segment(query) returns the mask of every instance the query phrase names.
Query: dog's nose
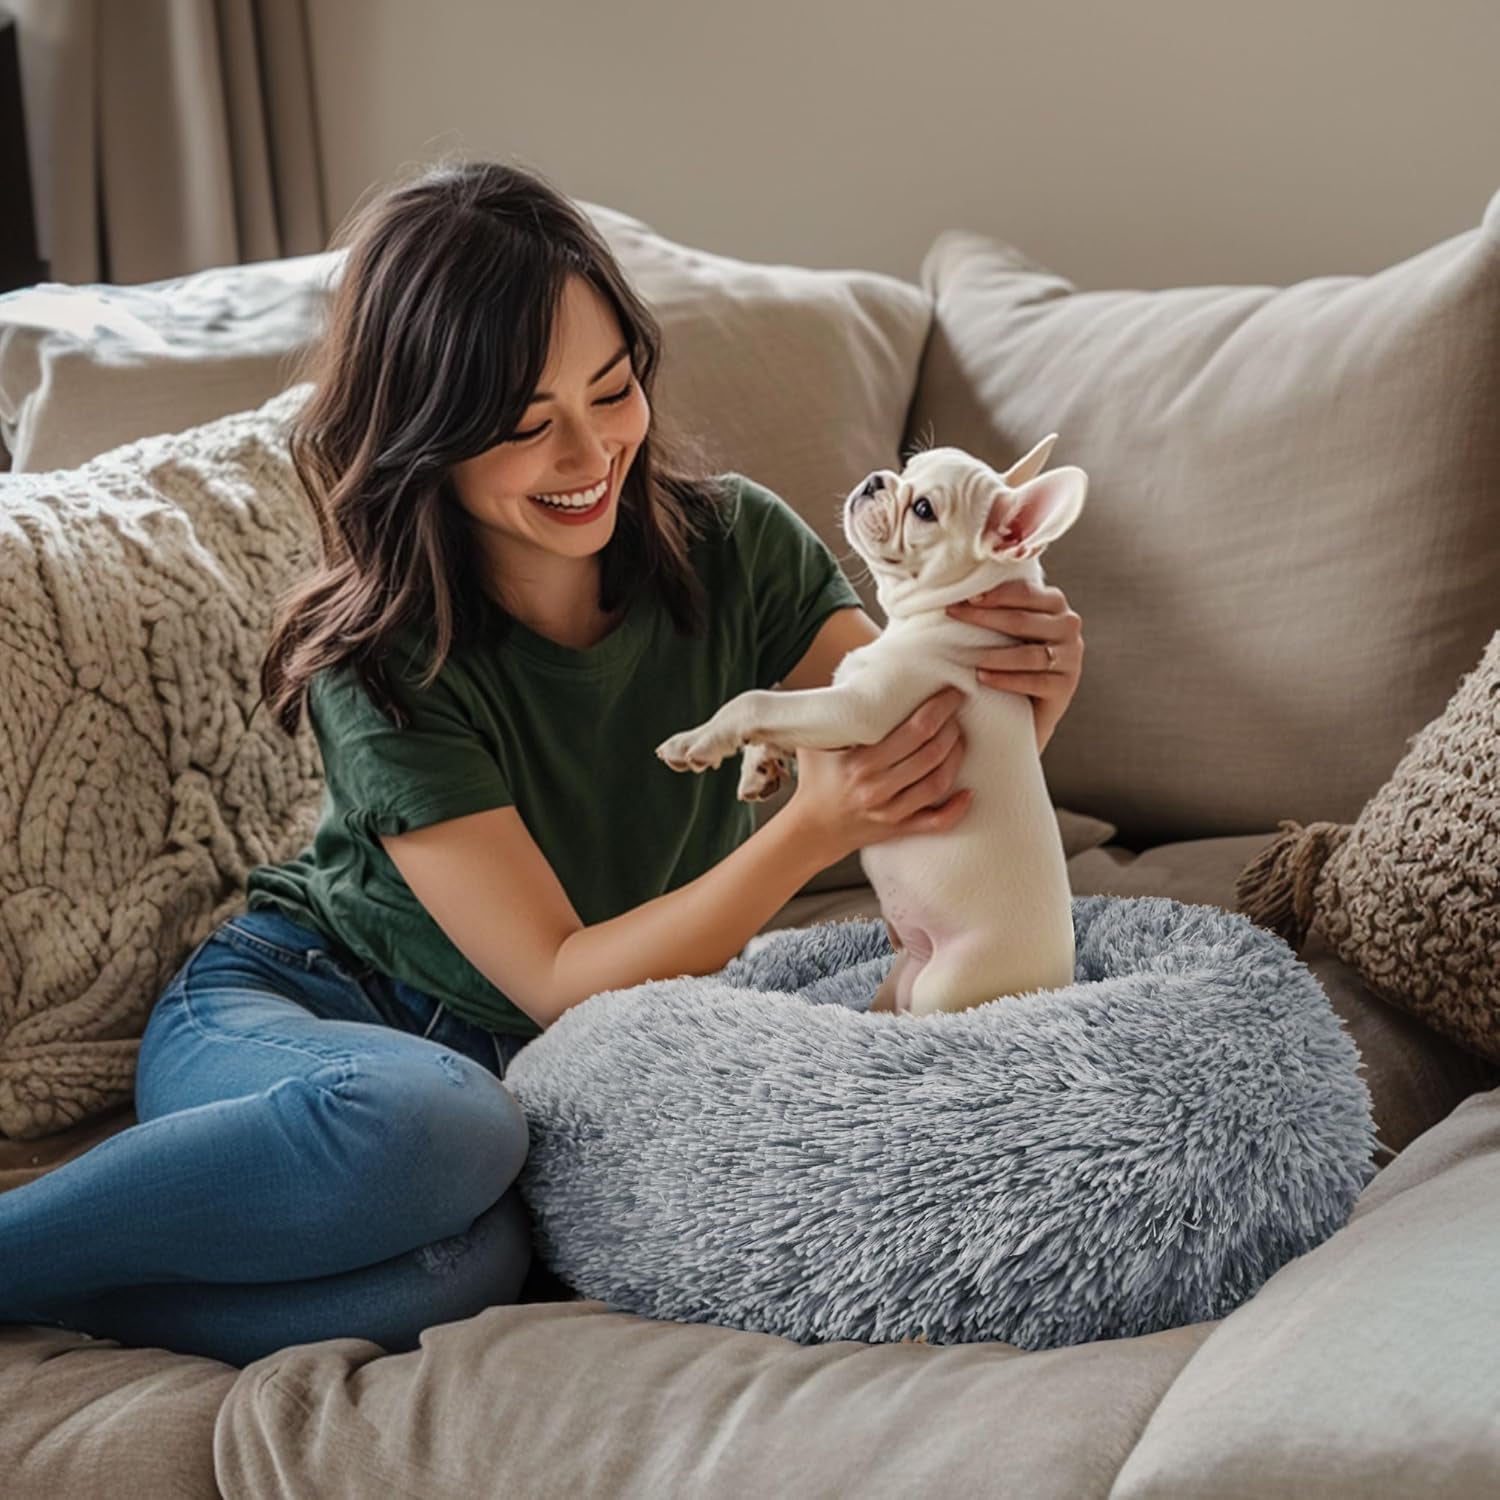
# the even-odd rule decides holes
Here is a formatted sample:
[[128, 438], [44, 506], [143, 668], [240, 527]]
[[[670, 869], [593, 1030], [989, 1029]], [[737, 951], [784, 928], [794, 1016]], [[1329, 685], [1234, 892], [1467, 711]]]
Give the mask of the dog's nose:
[[876, 471], [869, 475], [863, 486], [856, 491], [852, 498], [856, 501], [872, 498], [878, 491], [886, 487], [887, 476], [889, 471]]

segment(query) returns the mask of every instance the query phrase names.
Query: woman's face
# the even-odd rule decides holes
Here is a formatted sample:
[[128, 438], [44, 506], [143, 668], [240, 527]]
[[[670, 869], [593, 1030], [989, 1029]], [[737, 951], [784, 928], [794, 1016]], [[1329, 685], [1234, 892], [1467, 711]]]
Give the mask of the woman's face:
[[566, 282], [543, 375], [513, 437], [453, 467], [452, 480], [461, 505], [504, 551], [514, 544], [580, 557], [600, 550], [613, 534], [620, 486], [647, 431], [651, 413], [645, 396], [636, 380], [620, 326], [610, 305], [584, 278], [574, 275]]

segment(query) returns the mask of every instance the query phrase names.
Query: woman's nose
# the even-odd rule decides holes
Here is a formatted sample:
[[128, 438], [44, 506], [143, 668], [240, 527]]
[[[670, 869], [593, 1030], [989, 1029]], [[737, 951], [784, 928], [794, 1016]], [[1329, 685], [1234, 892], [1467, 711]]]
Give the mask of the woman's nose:
[[608, 463], [608, 447], [604, 440], [596, 434], [585, 431], [571, 446], [569, 467], [577, 471], [578, 476], [591, 479], [599, 477]]

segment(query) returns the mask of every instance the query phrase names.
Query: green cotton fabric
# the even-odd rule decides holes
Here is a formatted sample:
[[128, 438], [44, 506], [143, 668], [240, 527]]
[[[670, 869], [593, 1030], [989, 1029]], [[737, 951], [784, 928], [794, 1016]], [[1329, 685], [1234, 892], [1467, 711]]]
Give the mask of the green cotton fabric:
[[656, 599], [639, 597], [615, 631], [587, 650], [564, 648], [515, 621], [503, 645], [471, 644], [452, 653], [429, 689], [418, 686], [428, 650], [406, 652], [411, 666], [389, 676], [412, 721], [399, 731], [379, 712], [347, 666], [323, 670], [309, 684], [308, 708], [325, 771], [325, 795], [313, 843], [288, 862], [256, 866], [248, 876], [248, 906], [275, 908], [363, 961], [443, 1002], [458, 1016], [496, 1031], [534, 1035], [542, 1029], [468, 960], [419, 903], [380, 844], [379, 837], [502, 806], [515, 805], [585, 926], [609, 919], [696, 879], [733, 851], [753, 831], [753, 808], [737, 799], [739, 757], [703, 774], [674, 773], [653, 755], [660, 741], [707, 719], [720, 705], [745, 690], [775, 686], [796, 666], [830, 613], [862, 603], [823, 541], [779, 496], [742, 475], [725, 474], [725, 525], [692, 543], [692, 559], [709, 597], [707, 638], [682, 637]]

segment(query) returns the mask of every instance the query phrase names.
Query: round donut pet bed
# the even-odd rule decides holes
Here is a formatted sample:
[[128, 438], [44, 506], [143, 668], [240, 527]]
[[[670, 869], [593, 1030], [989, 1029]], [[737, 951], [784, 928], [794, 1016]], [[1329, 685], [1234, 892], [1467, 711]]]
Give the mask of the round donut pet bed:
[[531, 1149], [520, 1178], [539, 1258], [580, 1295], [655, 1319], [714, 1323], [810, 1341], [1004, 1341], [1028, 1350], [1143, 1334], [1227, 1315], [1282, 1266], [1340, 1229], [1374, 1170], [1375, 1131], [1358, 1052], [1315, 977], [1279, 936], [1230, 911], [1163, 898], [1074, 897], [1075, 983], [925, 1017], [865, 1013], [893, 957], [882, 921], [859, 919], [769, 933], [715, 975], [655, 981], [590, 997], [518, 1052], [504, 1079], [528, 1116]]

